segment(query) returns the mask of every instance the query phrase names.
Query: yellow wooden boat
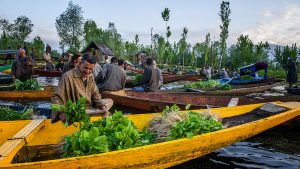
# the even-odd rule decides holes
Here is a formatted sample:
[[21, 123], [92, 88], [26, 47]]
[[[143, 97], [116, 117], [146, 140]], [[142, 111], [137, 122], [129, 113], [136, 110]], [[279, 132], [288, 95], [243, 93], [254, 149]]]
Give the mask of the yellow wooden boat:
[[[300, 108], [299, 103], [290, 104], [280, 103], [276, 103], [290, 109], [281, 113], [248, 123], [197, 136], [160, 143], [139, 147], [99, 154], [77, 157], [51, 160], [34, 162], [18, 163], [11, 163], [14, 156], [27, 142], [27, 149], [37, 146], [52, 146], [60, 143], [64, 136], [69, 135], [79, 130], [73, 126], [65, 127], [61, 122], [53, 124], [48, 120], [18, 121], [12, 121], [0, 122], [0, 156], [0, 168], [80, 168], [163, 168], [173, 166], [181, 163], [204, 155], [223, 147], [248, 138], [300, 115]], [[212, 111], [219, 114], [223, 118], [231, 117], [245, 114], [261, 106], [263, 104], [254, 104], [242, 106], [212, 109]], [[128, 118], [132, 120], [136, 125], [140, 129], [148, 123], [148, 121], [158, 114], [148, 114], [128, 115]], [[196, 112], [201, 112], [204, 110], [196, 110]], [[11, 138], [13, 140], [7, 140]]]

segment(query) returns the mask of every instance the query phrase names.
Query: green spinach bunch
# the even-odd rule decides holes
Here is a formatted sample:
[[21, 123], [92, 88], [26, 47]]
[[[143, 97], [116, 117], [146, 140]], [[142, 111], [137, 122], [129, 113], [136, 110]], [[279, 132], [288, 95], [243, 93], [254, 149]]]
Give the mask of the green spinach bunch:
[[200, 88], [208, 88], [215, 87], [221, 84], [217, 81], [213, 80], [209, 80], [207, 81], [200, 81], [189, 84], [184, 85], [184, 88], [191, 88], [195, 89]]
[[10, 107], [4, 106], [0, 106], [0, 121], [4, 121], [19, 120], [27, 120], [32, 119], [32, 117], [34, 113], [34, 111], [32, 107], [27, 109], [26, 107], [23, 111], [19, 111], [21, 112], [8, 108]]
[[141, 81], [143, 75], [141, 74], [137, 74], [134, 76], [133, 85], [138, 86], [136, 85], [140, 85]]
[[211, 132], [222, 129], [222, 123], [217, 121], [213, 118], [204, 114], [195, 113], [193, 112], [189, 112], [187, 117], [182, 121], [179, 121], [172, 125], [172, 127], [169, 133], [168, 138], [167, 140], [171, 140], [188, 137], [189, 138], [193, 137], [193, 136], [205, 133]]
[[252, 76], [248, 75], [242, 75], [244, 76], [240, 76], [240, 80], [253, 80], [254, 78]]
[[16, 90], [42, 90], [42, 89], [39, 85], [37, 81], [38, 80], [32, 79], [30, 79], [26, 81], [22, 82], [21, 81], [17, 79], [15, 82]]
[[225, 84], [221, 86], [218, 88], [221, 90], [231, 90], [232, 88], [233, 87], [229, 84]]
[[51, 109], [54, 111], [61, 111], [65, 113], [66, 115], [66, 124], [64, 125], [68, 126], [70, 124], [68, 123], [81, 122], [88, 122], [90, 119], [88, 115], [86, 113], [86, 99], [85, 97], [81, 97], [77, 102], [78, 103], [74, 103], [70, 100], [67, 101], [66, 105], [53, 104], [51, 105]]
[[120, 111], [117, 111], [112, 115], [94, 122], [87, 122], [82, 126], [80, 131], [73, 134], [73, 135], [66, 138], [65, 150], [65, 154], [67, 157], [74, 156], [78, 156], [99, 153], [130, 148], [152, 143], [151, 142], [152, 136], [146, 128], [141, 132], [139, 132], [133, 122], [127, 119]]

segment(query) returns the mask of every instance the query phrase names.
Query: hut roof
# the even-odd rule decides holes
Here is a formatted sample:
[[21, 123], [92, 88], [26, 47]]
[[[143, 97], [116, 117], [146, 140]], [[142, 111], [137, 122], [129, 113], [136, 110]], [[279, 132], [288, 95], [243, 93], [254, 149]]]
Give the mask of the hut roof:
[[103, 55], [112, 56], [114, 56], [113, 52], [105, 45], [103, 44], [92, 42], [83, 50], [83, 54], [84, 53], [92, 48], [97, 49], [99, 49]]

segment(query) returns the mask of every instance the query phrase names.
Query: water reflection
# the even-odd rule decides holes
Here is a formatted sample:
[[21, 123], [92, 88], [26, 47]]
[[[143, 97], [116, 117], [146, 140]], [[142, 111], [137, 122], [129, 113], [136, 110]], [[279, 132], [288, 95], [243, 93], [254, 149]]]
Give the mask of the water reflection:
[[59, 78], [60, 77], [38, 77], [36, 78], [40, 86], [58, 86]]

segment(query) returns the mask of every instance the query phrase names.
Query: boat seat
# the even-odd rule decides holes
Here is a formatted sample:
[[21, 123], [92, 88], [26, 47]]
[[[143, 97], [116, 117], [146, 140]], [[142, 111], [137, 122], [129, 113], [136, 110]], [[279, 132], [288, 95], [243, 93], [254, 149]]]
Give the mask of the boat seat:
[[238, 104], [239, 98], [232, 98], [229, 103], [227, 107], [231, 107], [239, 105]]
[[16, 155], [21, 148], [33, 139], [38, 130], [44, 126], [45, 126], [45, 119], [36, 119], [38, 120], [33, 120], [21, 130], [10, 139], [3, 144], [0, 148], [0, 166], [10, 164], [15, 155]]

